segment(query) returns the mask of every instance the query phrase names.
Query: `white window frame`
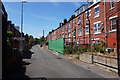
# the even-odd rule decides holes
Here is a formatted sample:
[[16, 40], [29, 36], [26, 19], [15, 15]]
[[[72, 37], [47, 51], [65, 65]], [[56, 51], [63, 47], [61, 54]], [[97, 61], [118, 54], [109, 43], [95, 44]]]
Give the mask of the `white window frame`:
[[[102, 22], [100, 21], [96, 22], [94, 24], [94, 34], [100, 34], [101, 33], [101, 29], [99, 32], [99, 28], [101, 28], [101, 26], [98, 27], [98, 23], [99, 24]], [[95, 28], [96, 30], [97, 28], [97, 32], [95, 32]], [[96, 24], [96, 28], [95, 27]]]
[[67, 32], [65, 35], [65, 38], [67, 38]]
[[68, 33], [68, 37], [71, 37], [70, 32]]
[[91, 16], [91, 10], [89, 10], [89, 16]]
[[[110, 21], [111, 23], [111, 27], [109, 28], [111, 28], [110, 32], [116, 31], [116, 29], [112, 29], [112, 20], [114, 19], [118, 20], [116, 18], [112, 18]], [[116, 24], [117, 26], [117, 23]]]
[[[84, 26], [87, 28], [88, 27], [88, 30], [86, 29], [86, 32], [84, 33], [89, 34], [89, 25]], [[87, 32], [88, 31], [88, 32]]]
[[69, 26], [69, 30], [71, 26], [70, 23], [70, 22], [68, 24]]
[[[79, 28], [78, 31], [78, 36], [82, 36], [82, 32], [82, 28]], [[79, 31], [80, 29], [81, 31]]]
[[64, 32], [62, 35], [63, 39], [64, 37]]
[[[74, 38], [76, 34], [75, 34], [75, 30], [73, 30], [72, 35]], [[74, 35], [75, 34], [75, 35]]]
[[86, 20], [88, 20], [88, 11], [84, 12], [86, 13]]
[[78, 24], [80, 24], [81, 20], [80, 16], [79, 18], [78, 16]]
[[[113, 9], [114, 7], [114, 0], [110, 0], [110, 9]], [[112, 4], [113, 4], [113, 5], [112, 6]]]
[[[96, 12], [95, 13], [94, 18], [99, 17], [99, 10]], [[96, 8], [99, 8], [99, 5], [98, 5], [94, 7], [94, 11]], [[97, 15], [96, 16], [96, 14], [97, 14]]]

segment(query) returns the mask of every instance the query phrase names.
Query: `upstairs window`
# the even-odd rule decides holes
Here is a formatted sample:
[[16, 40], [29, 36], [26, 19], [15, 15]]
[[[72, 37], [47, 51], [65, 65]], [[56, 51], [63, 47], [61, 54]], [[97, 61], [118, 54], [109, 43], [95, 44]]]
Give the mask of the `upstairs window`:
[[81, 20], [79, 16], [78, 20], [78, 24], [80, 24]]
[[89, 10], [89, 16], [91, 16], [91, 10]]
[[86, 20], [88, 20], [88, 12], [86, 12]]
[[111, 9], [114, 8], [114, 0], [110, 0], [110, 7]]
[[111, 20], [111, 31], [116, 30], [117, 23], [116, 22], [116, 18], [112, 19]]
[[69, 21], [69, 28], [70, 30], [70, 26], [71, 26]]
[[64, 39], [64, 34], [62, 34], [62, 35]]
[[101, 33], [101, 30], [100, 23], [96, 23], [95, 25], [94, 23], [94, 33], [96, 34], [97, 33]]
[[71, 37], [70, 33], [68, 33], [68, 37]]
[[65, 38], [67, 38], [67, 34], [65, 34]]
[[89, 34], [89, 25], [86, 25], [86, 34]]
[[98, 7], [96, 8], [95, 9], [95, 17], [99, 17], [99, 7]]
[[78, 29], [78, 36], [82, 36], [82, 29], [80, 29], [82, 28]]
[[75, 37], [75, 31], [74, 29], [72, 35], [73, 33], [73, 37]]

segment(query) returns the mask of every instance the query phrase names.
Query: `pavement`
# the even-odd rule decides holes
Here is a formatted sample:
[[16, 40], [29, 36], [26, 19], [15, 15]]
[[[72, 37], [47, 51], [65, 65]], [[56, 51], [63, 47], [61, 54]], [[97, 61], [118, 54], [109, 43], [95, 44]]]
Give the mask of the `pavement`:
[[73, 80], [73, 78], [78, 78], [76, 79], [84, 78], [89, 80], [90, 78], [91, 80], [96, 79], [105, 80], [109, 79], [113, 80], [113, 79], [117, 80], [118, 76], [116, 74], [108, 72], [102, 69], [95, 65], [93, 65], [79, 61], [77, 62], [75, 62], [67, 57], [66, 57], [63, 55], [59, 54], [59, 53], [44, 49], [40, 47], [38, 46], [40, 45], [35, 45], [35, 47], [34, 45], [30, 51], [32, 52], [32, 53], [30, 58], [26, 58], [22, 60], [25, 62], [30, 64], [26, 65], [26, 70], [25, 75], [32, 79], [35, 79], [46, 78], [42, 80], [45, 80], [49, 78], [55, 78], [59, 79], [60, 78], [65, 78], [63, 79], [69, 78], [68, 80], [71, 78]]

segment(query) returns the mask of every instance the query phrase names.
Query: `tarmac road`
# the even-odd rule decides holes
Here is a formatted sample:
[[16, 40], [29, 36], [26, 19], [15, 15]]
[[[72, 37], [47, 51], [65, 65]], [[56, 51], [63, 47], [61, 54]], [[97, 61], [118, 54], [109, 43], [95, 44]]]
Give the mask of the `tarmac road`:
[[26, 75], [30, 77], [31, 78], [38, 78], [42, 77], [49, 78], [102, 78], [102, 77], [94, 73], [89, 71], [89, 70], [84, 69], [84, 68], [77, 65], [72, 62], [73, 61], [67, 60], [58, 56], [54, 54], [50, 51], [44, 49], [40, 47], [38, 46], [40, 45], [36, 45], [32, 47], [31, 52], [33, 52], [32, 57], [31, 55], [31, 59], [26, 59], [27, 62], [31, 64], [27, 65], [26, 70]]

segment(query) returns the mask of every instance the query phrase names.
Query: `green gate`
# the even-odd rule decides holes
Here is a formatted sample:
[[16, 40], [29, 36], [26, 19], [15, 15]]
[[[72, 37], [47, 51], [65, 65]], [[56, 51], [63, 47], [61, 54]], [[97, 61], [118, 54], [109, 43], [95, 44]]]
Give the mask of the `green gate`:
[[63, 38], [61, 39], [60, 39], [49, 41], [49, 49], [52, 50], [56, 51], [62, 54], [64, 54], [63, 49], [64, 51], [64, 38]]

